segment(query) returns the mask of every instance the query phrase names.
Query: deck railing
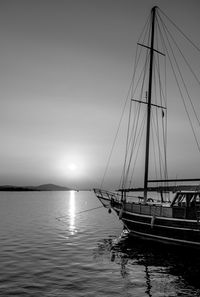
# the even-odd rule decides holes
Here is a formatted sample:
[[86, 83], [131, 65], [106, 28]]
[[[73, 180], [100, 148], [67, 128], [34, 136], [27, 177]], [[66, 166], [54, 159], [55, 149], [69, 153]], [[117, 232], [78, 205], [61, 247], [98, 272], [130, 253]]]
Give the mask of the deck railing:
[[120, 193], [113, 192], [105, 190], [98, 189], [94, 189], [94, 191], [97, 197], [104, 199], [117, 201], [119, 202], [121, 197]]

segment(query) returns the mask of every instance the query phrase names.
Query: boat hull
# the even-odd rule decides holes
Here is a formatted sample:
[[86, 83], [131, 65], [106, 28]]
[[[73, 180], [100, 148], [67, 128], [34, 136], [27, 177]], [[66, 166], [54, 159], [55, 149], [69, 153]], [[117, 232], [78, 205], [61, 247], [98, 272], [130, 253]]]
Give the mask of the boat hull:
[[[154, 240], [176, 244], [187, 245], [193, 246], [200, 247], [200, 230], [196, 220], [188, 220], [167, 218], [145, 215], [123, 211], [121, 218], [122, 221], [127, 230], [132, 234], [144, 237], [150, 238]], [[116, 213], [120, 216], [120, 210], [115, 209]]]
[[171, 244], [190, 246], [196, 247], [200, 248], [200, 224], [199, 220], [195, 219], [188, 219], [184, 218], [184, 214], [180, 210], [179, 208], [174, 208], [161, 205], [146, 205], [139, 203], [123, 203], [111, 193], [99, 191], [95, 191], [96, 196], [100, 200], [104, 207], [114, 210], [117, 215], [131, 235], [136, 235], [142, 237], [148, 238], [155, 241], [160, 241]]

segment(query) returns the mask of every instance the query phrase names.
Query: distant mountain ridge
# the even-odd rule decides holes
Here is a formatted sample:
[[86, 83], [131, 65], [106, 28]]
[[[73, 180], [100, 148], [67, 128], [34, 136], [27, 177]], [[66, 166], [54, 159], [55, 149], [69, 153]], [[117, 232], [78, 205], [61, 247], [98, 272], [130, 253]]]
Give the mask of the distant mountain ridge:
[[43, 185], [35, 186], [18, 186], [6, 185], [0, 186], [0, 191], [67, 191], [71, 190], [70, 188], [53, 184], [41, 184]]
[[53, 184], [41, 184], [43, 185], [36, 186], [35, 189], [43, 191], [52, 191], [50, 190], [54, 191], [59, 190], [57, 191], [61, 190], [60, 191], [70, 190], [70, 188], [57, 185]]

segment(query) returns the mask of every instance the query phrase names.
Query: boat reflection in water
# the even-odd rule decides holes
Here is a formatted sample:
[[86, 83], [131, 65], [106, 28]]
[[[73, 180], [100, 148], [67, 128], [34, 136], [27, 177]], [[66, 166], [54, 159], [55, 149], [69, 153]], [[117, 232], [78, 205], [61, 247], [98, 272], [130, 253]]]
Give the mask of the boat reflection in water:
[[94, 260], [100, 262], [111, 261], [114, 265], [118, 265], [121, 276], [125, 280], [125, 285], [124, 289], [128, 295], [132, 293], [131, 288], [135, 288], [135, 290], [140, 290], [145, 287], [145, 296], [200, 296], [195, 294], [200, 293], [200, 284], [199, 280], [200, 270], [200, 255], [198, 254], [198, 250], [193, 250], [186, 248], [180, 248], [180, 246], [173, 247], [169, 245], [164, 245], [161, 243], [157, 243], [150, 241], [146, 241], [137, 237], [133, 238], [123, 233], [119, 239], [111, 238], [103, 239], [98, 245], [94, 252]]
[[76, 209], [75, 202], [75, 191], [71, 190], [73, 191], [70, 191], [69, 208], [69, 230], [72, 236], [73, 235], [76, 233], [75, 220], [75, 213]]

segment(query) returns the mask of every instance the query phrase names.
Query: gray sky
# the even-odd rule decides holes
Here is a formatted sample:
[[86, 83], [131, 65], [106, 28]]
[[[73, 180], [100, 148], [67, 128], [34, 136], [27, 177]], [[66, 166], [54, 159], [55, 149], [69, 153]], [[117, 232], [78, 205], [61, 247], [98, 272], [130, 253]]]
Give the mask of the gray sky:
[[[0, 135], [1, 139], [0, 158], [0, 184], [29, 185], [35, 185], [45, 183], [55, 183], [72, 187], [93, 187], [98, 186], [101, 180], [123, 105], [130, 83], [136, 42], [153, 5], [157, 5], [181, 27], [184, 32], [200, 46], [200, 0], [162, 0], [158, 1], [146, 0], [17, 0], [0, 0]], [[191, 163], [194, 174], [198, 173], [199, 166], [195, 168], [196, 161], [192, 159]], [[118, 170], [118, 165], [116, 160], [114, 169]], [[173, 174], [177, 174], [174, 168]], [[183, 133], [180, 128], [178, 132]]]

